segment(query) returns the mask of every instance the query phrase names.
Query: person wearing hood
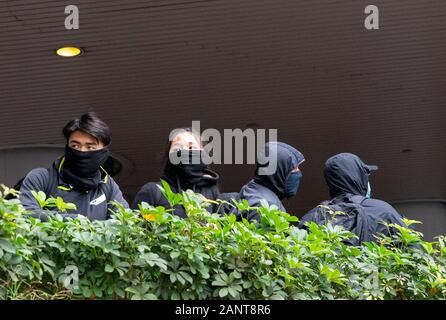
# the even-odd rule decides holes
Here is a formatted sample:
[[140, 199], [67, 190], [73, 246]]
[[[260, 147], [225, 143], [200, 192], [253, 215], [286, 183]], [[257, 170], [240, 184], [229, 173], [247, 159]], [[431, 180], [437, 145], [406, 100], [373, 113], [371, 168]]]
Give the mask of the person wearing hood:
[[55, 213], [54, 208], [47, 210], [42, 210], [37, 199], [33, 196], [32, 191], [38, 192], [42, 191], [49, 197], [62, 198], [65, 203], [72, 203], [76, 205], [76, 209], [65, 212], [57, 212], [65, 218], [69, 217], [74, 218], [78, 215], [83, 215], [93, 220], [105, 220], [109, 218], [109, 210], [114, 208], [110, 201], [117, 201], [128, 209], [128, 204], [124, 198], [119, 187], [103, 167], [109, 158], [109, 146], [111, 139], [109, 127], [91, 111], [73, 120], [69, 121], [63, 129], [63, 134], [66, 139], [65, 154], [54, 162], [52, 168], [37, 168], [30, 171], [20, 184], [20, 193], [19, 198], [24, 208], [33, 213], [33, 216], [42, 220], [47, 220], [48, 216]]
[[[169, 140], [165, 157], [163, 175], [159, 178], [168, 183], [172, 191], [176, 193], [180, 193], [189, 189], [204, 196], [206, 198], [212, 200], [221, 199], [225, 199], [225, 195], [220, 193], [217, 183], [219, 179], [219, 175], [214, 171], [208, 168], [205, 160], [207, 156], [203, 149], [203, 145], [198, 134], [196, 134], [189, 128], [182, 128], [175, 131]], [[170, 204], [164, 196], [159, 188], [161, 181], [149, 182], [144, 185], [136, 195], [132, 204], [132, 209], [138, 209], [138, 205], [143, 201], [153, 206], [162, 206], [171, 210]], [[176, 205], [173, 209], [173, 214], [183, 218], [187, 217], [184, 207]], [[206, 209], [211, 213], [215, 213], [224, 207], [216, 204], [211, 204]]]
[[[283, 142], [267, 142], [257, 157], [255, 177], [240, 189], [239, 200], [246, 199], [251, 207], [260, 207], [263, 199], [270, 205], [275, 205], [280, 211], [287, 212], [281, 200], [286, 198], [290, 198], [296, 195], [302, 178], [302, 173], [299, 167], [305, 160], [304, 156], [295, 148]], [[248, 212], [239, 212], [233, 211], [237, 216], [239, 220], [243, 218], [250, 220], [260, 220], [258, 211], [253, 210]], [[273, 170], [264, 170], [273, 163], [275, 164]], [[274, 161], [265, 162], [266, 159], [274, 159]]]
[[[347, 230], [351, 231], [357, 235], [358, 239], [348, 241], [353, 245], [359, 245], [363, 242], [376, 241], [375, 235], [382, 234], [389, 236], [395, 233], [395, 228], [389, 228], [384, 224], [396, 224], [405, 226], [401, 215], [389, 204], [381, 200], [372, 198], [371, 189], [371, 185], [369, 179], [370, 174], [378, 169], [377, 166], [365, 164], [358, 156], [350, 153], [340, 153], [329, 158], [325, 163], [324, 176], [329, 189], [331, 200], [326, 201], [303, 216], [299, 223], [299, 227], [306, 228], [306, 224], [311, 221], [320, 224], [325, 224], [328, 220], [332, 220], [341, 225]], [[334, 218], [327, 211], [326, 207], [330, 208], [333, 212], [341, 211], [347, 214], [339, 215]]]

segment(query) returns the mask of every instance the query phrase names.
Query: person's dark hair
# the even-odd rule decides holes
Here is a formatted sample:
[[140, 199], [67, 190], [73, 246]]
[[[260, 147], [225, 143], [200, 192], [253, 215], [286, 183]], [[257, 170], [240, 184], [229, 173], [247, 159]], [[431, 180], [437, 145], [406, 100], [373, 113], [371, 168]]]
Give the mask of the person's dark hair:
[[110, 130], [106, 123], [101, 120], [94, 112], [89, 112], [82, 115], [78, 118], [72, 120], [68, 122], [62, 131], [65, 138], [68, 141], [71, 134], [76, 131], [81, 131], [91, 135], [104, 144], [104, 146], [108, 146], [111, 141], [111, 135]]

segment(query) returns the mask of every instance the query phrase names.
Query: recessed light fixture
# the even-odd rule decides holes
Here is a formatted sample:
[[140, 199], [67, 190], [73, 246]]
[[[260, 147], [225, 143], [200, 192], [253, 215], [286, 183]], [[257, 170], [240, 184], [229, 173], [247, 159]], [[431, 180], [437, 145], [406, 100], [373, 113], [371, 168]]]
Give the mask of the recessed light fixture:
[[56, 50], [56, 54], [63, 57], [74, 57], [79, 55], [82, 53], [82, 49], [77, 47], [63, 47]]

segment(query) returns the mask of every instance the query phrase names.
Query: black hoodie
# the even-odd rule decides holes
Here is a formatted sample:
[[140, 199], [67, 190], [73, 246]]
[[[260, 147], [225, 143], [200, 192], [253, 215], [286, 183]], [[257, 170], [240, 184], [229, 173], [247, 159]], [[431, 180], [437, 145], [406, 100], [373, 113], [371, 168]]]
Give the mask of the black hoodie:
[[[371, 172], [377, 169], [377, 167], [364, 164], [358, 156], [350, 153], [341, 153], [330, 158], [325, 162], [324, 176], [330, 191], [331, 200], [322, 202], [321, 205], [327, 206], [336, 211], [348, 212], [348, 216], [339, 216], [337, 221], [347, 229], [357, 234], [360, 240], [352, 242], [352, 244], [360, 244], [364, 241], [374, 241], [377, 234], [391, 235], [396, 230], [387, 228], [383, 223], [390, 223], [404, 226], [401, 215], [389, 204], [380, 200], [367, 198], [366, 195], [368, 188], [369, 176]], [[324, 215], [326, 210], [318, 206], [303, 216], [300, 222], [300, 227], [305, 227], [306, 223], [312, 221], [320, 224], [324, 224], [326, 220]]]
[[[271, 156], [275, 151], [277, 154], [277, 168], [273, 174], [267, 175], [259, 175], [259, 169], [264, 166], [257, 164], [255, 176], [252, 180], [242, 187], [239, 196], [242, 199], [246, 199], [251, 207], [257, 207], [261, 206], [261, 199], [265, 200], [270, 205], [276, 205], [278, 209], [285, 212], [286, 210], [281, 201], [285, 196], [285, 185], [287, 177], [294, 168], [302, 163], [305, 159], [301, 152], [289, 145], [281, 142], [269, 142], [265, 144], [263, 152]], [[259, 219], [258, 211], [252, 211], [248, 213], [250, 214], [235, 212], [239, 219], [244, 218], [250, 220], [254, 219], [258, 221]]]
[[324, 176], [330, 191], [330, 195], [332, 198], [346, 194], [361, 195], [365, 196], [368, 189], [368, 176], [371, 172], [371, 166], [365, 165], [360, 158], [353, 154], [349, 153], [340, 153], [328, 159], [325, 164], [324, 172]]

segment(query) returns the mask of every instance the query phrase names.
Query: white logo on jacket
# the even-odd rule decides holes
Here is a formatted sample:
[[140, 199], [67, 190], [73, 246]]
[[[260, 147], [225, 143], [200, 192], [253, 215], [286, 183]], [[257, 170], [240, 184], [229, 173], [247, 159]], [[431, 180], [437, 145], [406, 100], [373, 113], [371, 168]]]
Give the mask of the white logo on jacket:
[[102, 195], [95, 199], [90, 202], [90, 205], [94, 205], [96, 206], [102, 203], [106, 200], [105, 194], [102, 194]]

